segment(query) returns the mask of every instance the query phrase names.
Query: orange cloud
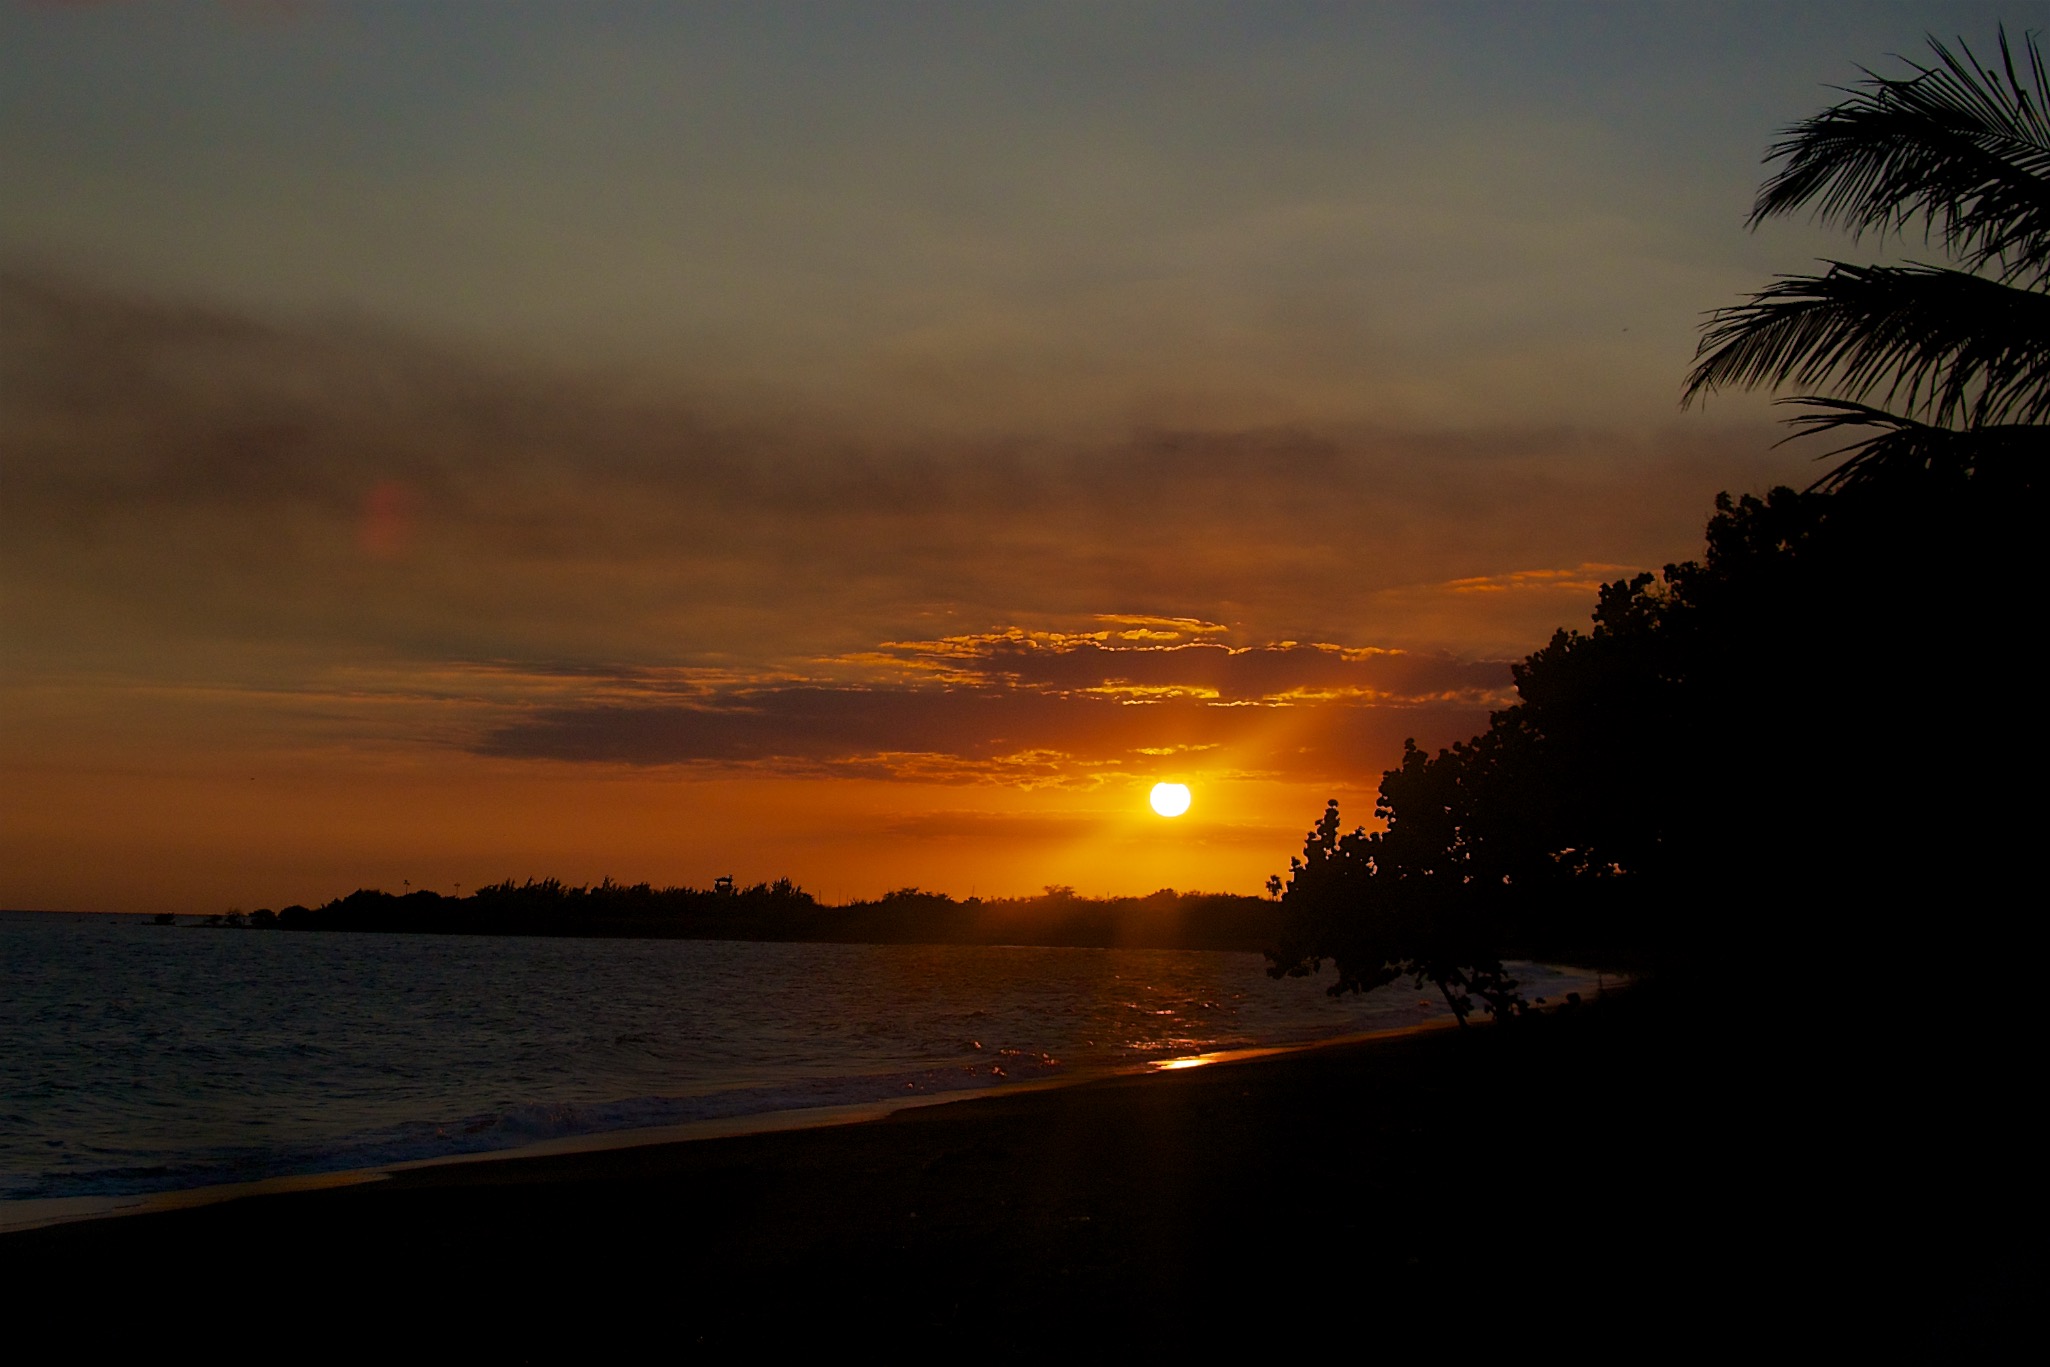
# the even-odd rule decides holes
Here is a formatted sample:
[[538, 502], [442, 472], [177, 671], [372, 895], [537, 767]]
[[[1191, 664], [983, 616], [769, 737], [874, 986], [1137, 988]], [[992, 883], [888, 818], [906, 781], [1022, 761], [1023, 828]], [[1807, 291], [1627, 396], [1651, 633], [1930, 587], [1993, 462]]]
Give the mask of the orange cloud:
[[1013, 628], [919, 642], [897, 642], [855, 658], [864, 666], [901, 664], [898, 680], [851, 684], [805, 681], [699, 688], [687, 698], [658, 690], [538, 708], [493, 726], [473, 747], [487, 755], [584, 763], [722, 766], [796, 774], [892, 777], [915, 782], [1095, 785], [1110, 776], [1152, 771], [1163, 756], [1185, 756], [1205, 769], [1264, 775], [1340, 775], [1383, 762], [1410, 735], [1449, 740], [1479, 727], [1489, 709], [1506, 702], [1507, 664], [1333, 646], [1113, 645], [1086, 633]]
[[[79, 810], [119, 791], [127, 826], [160, 830], [150, 851], [191, 850], [195, 880], [224, 882], [257, 845], [336, 870], [351, 822], [398, 843], [539, 850], [741, 848], [780, 807], [766, 796], [747, 821], [727, 814], [735, 790], [797, 792], [818, 814], [807, 846], [840, 865], [924, 876], [918, 861], [843, 832], [850, 803], [1085, 804], [1108, 809], [1168, 769], [1260, 797], [1282, 852], [1331, 793], [1369, 790], [1409, 736], [1435, 746], [1474, 734], [1507, 695], [1508, 663], [1585, 614], [1609, 565], [1659, 565], [1697, 547], [1707, 492], [1726, 483], [1709, 443], [1650, 451], [1628, 434], [1500, 428], [1451, 432], [1285, 426], [1080, 436], [894, 434], [805, 423], [761, 395], [678, 385], [658, 393], [438, 347], [370, 325], [312, 326], [0, 267], [0, 589], [8, 604], [8, 706], [14, 788], [36, 794], [73, 772]], [[61, 885], [121, 823], [92, 822], [68, 846], [23, 836], [2, 861]], [[300, 808], [236, 800], [206, 836], [176, 822], [272, 771]], [[633, 794], [588, 830], [563, 830], [556, 790]], [[157, 854], [135, 855], [134, 897], [159, 886]], [[396, 820], [389, 771], [426, 793]], [[127, 776], [143, 760], [166, 778], [152, 786]]]
[[1504, 574], [1453, 579], [1437, 587], [1444, 592], [1456, 594], [1531, 591], [1567, 592], [1591, 598], [1605, 583], [1635, 572], [1635, 567], [1613, 564], [1585, 563], [1575, 568], [1517, 571]]
[[1400, 700], [1463, 696], [1476, 703], [1500, 700], [1507, 677], [1507, 661], [1461, 659], [1445, 654], [1288, 641], [1270, 645], [1236, 647], [1210, 641], [1125, 644], [1082, 633], [1035, 632], [1013, 629], [923, 641], [893, 641], [861, 657], [870, 664], [901, 661], [907, 672], [943, 672], [952, 683], [1149, 696], [1197, 696], [1235, 702], [1297, 698], [1313, 691]]

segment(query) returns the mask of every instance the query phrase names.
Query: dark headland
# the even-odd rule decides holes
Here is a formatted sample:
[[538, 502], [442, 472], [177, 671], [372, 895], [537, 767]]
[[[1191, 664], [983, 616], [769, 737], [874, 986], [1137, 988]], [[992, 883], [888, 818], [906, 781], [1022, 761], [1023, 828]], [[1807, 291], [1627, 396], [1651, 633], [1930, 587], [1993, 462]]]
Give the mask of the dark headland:
[[1049, 885], [1040, 896], [960, 899], [913, 886], [840, 905], [825, 905], [787, 878], [739, 888], [723, 878], [711, 889], [605, 881], [587, 887], [531, 877], [520, 883], [509, 880], [454, 897], [423, 889], [399, 894], [362, 888], [317, 907], [296, 906], [204, 918], [210, 923], [234, 927], [312, 931], [513, 935], [889, 944], [991, 944], [1262, 951], [1276, 935], [1277, 909], [1272, 899], [1163, 889], [1143, 897], [1088, 897], [1065, 885]]

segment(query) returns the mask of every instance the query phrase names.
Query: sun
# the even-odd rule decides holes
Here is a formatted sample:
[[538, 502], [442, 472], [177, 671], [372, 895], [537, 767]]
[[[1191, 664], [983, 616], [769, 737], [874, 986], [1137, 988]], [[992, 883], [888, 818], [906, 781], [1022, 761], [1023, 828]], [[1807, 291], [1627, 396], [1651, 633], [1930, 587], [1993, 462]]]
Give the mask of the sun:
[[1153, 787], [1150, 794], [1150, 802], [1154, 811], [1163, 817], [1178, 817], [1188, 810], [1191, 802], [1191, 794], [1188, 786], [1180, 783], [1160, 782]]

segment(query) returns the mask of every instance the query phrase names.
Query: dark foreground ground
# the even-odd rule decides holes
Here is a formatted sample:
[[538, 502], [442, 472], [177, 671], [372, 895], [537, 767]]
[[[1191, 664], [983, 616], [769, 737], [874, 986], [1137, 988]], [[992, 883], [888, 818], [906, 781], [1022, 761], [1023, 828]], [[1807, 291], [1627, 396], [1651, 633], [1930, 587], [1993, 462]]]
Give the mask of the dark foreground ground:
[[1531, 1026], [1432, 1035], [916, 1110], [867, 1125], [409, 1172], [386, 1182], [0, 1235], [0, 1268], [18, 1326], [41, 1319], [76, 1347], [200, 1345], [227, 1355], [488, 1354], [520, 1360], [703, 1347], [722, 1357], [808, 1343], [912, 1357], [1013, 1358], [1121, 1347], [1137, 1356], [1242, 1348], [1345, 1358], [1409, 1349], [1470, 1359], [1595, 1351], [1662, 1358], [1709, 1343], [1841, 1356], [1859, 1345], [1939, 1357], [2030, 1342], [2040, 1306], [2040, 1182], [2011, 1106], [1952, 1110], [1959, 1071], [1929, 1062], [1849, 1069], [1844, 1041], [1730, 1043], [1645, 992]]

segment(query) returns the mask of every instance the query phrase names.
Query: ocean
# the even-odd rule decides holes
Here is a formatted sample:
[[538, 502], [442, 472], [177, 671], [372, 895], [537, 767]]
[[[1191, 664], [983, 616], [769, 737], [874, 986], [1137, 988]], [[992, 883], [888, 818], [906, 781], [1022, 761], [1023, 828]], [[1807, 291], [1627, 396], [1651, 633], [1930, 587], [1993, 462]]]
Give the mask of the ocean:
[[[823, 1108], [869, 1106], [1165, 1066], [1217, 1052], [1291, 1046], [1424, 1024], [1448, 1015], [1434, 989], [1387, 988], [1363, 997], [1329, 998], [1316, 980], [1269, 980], [1260, 955], [1223, 952], [312, 933], [152, 925], [149, 917], [0, 913], [0, 1229], [104, 1205], [106, 1199], [363, 1169], [715, 1120], [770, 1123]], [[1525, 964], [1526, 996], [1594, 992], [1594, 975]]]

